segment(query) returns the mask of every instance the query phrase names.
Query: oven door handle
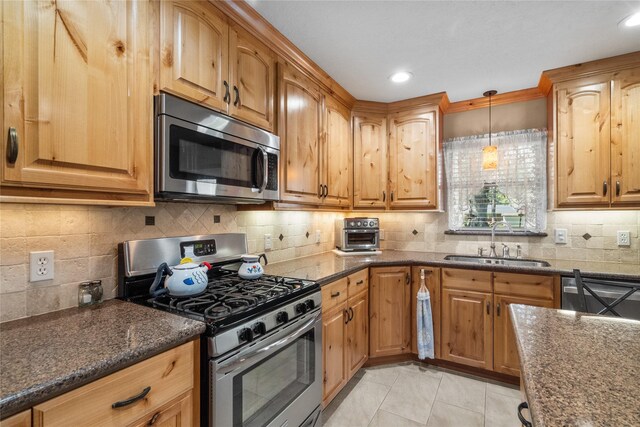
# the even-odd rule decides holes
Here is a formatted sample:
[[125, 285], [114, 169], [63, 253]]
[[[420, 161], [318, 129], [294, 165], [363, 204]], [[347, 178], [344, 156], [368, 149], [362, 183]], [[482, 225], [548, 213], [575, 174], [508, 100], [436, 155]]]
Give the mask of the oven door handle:
[[316, 322], [320, 321], [322, 314], [320, 310], [314, 316], [297, 329], [286, 336], [266, 346], [250, 352], [246, 354], [241, 353], [229, 359], [221, 364], [216, 371], [216, 374], [226, 375], [244, 366], [248, 366], [272, 353], [276, 352], [301, 336], [313, 328]]

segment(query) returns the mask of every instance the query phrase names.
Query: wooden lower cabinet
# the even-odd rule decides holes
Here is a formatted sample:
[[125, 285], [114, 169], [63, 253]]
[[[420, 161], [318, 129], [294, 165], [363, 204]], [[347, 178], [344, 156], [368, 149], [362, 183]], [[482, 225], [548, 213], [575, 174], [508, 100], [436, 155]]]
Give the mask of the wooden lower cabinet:
[[370, 341], [369, 354], [370, 358], [393, 355], [411, 352], [411, 330], [410, 323], [411, 311], [410, 307], [411, 299], [411, 267], [381, 267], [370, 269], [370, 311], [369, 315], [370, 327]]
[[513, 328], [509, 307], [510, 304], [521, 304], [542, 307], [553, 308], [554, 304], [553, 300], [546, 300], [495, 294], [494, 299], [495, 314], [494, 319], [494, 371], [516, 376], [520, 376], [520, 363], [515, 334]]
[[[91, 425], [110, 426], [135, 426], [148, 425], [155, 418], [155, 425], [188, 426], [195, 425], [200, 421], [193, 419], [193, 400], [195, 360], [198, 349], [198, 341], [192, 341], [158, 355], [33, 407], [33, 425], [46, 427], [53, 426]], [[124, 403], [136, 396], [141, 397], [130, 403]], [[113, 407], [118, 401], [123, 403], [121, 407]]]
[[345, 337], [346, 331], [345, 324], [347, 317], [346, 303], [343, 303], [330, 311], [322, 314], [323, 319], [322, 323], [323, 355], [323, 402], [327, 403], [340, 391], [347, 381], [347, 370], [345, 364]]
[[485, 292], [475, 292], [466, 290], [446, 289], [442, 289], [442, 330], [441, 355], [443, 359], [467, 365], [489, 370], [493, 369], [493, 354], [492, 299], [492, 294]]
[[440, 326], [441, 322], [440, 305], [441, 299], [440, 276], [440, 269], [431, 267], [412, 267], [411, 305], [411, 350], [413, 354], [418, 354], [417, 341], [417, 321], [416, 317], [417, 305], [417, 294], [420, 287], [420, 270], [424, 269], [426, 274], [425, 283], [429, 291], [431, 304], [434, 334], [434, 352], [435, 358], [440, 358]]
[[346, 327], [347, 331], [346, 336], [347, 343], [346, 348], [346, 366], [348, 374], [348, 379], [352, 377], [368, 359], [369, 349], [369, 336], [368, 332], [369, 328], [369, 304], [368, 291], [365, 291], [349, 299], [347, 310], [349, 311], [349, 319]]
[[30, 409], [19, 413], [1, 421], [0, 422], [0, 427], [32, 427], [32, 413], [31, 409]]

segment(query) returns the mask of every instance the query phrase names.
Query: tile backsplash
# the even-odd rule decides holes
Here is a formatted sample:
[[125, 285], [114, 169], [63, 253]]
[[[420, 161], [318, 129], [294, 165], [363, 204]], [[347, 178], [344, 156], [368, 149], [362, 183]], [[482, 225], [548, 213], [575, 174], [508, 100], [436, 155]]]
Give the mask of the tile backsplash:
[[[280, 211], [238, 212], [234, 206], [201, 204], [159, 203], [154, 208], [122, 208], [17, 204], [1, 203], [0, 208], [0, 322], [61, 309], [77, 305], [77, 287], [81, 281], [101, 279], [107, 299], [116, 296], [117, 243], [125, 240], [212, 233], [247, 232], [249, 252], [264, 252], [264, 234], [271, 234], [273, 249], [267, 252], [270, 263], [328, 251], [334, 247], [334, 223], [336, 218], [342, 218], [345, 213]], [[640, 211], [600, 211], [570, 212], [548, 213], [548, 238], [497, 237], [496, 241], [508, 243], [514, 252], [516, 242], [522, 244], [524, 256], [636, 264], [640, 263], [638, 236], [640, 225]], [[489, 247], [489, 239], [484, 236], [444, 235], [447, 225], [446, 213], [372, 213], [367, 215], [380, 217], [385, 236], [382, 249], [407, 250], [475, 254], [478, 246]], [[29, 283], [29, 251], [55, 250], [55, 277], [52, 281]], [[567, 228], [569, 236], [567, 245], [556, 245], [553, 241], [553, 228]], [[615, 235], [618, 230], [631, 231], [631, 247], [618, 248]], [[145, 225], [146, 216], [155, 216], [155, 225]], [[321, 230], [321, 243], [315, 243], [316, 230]], [[219, 216], [220, 222], [214, 222], [214, 216]], [[589, 239], [582, 237], [588, 233]]]

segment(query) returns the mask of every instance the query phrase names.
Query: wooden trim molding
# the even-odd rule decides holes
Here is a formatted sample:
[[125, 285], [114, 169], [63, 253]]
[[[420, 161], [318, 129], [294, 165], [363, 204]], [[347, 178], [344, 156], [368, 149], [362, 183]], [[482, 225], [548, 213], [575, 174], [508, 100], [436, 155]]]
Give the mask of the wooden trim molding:
[[541, 76], [538, 85], [538, 89], [546, 96], [551, 90], [553, 84], [564, 81], [588, 77], [602, 73], [618, 71], [622, 69], [631, 68], [640, 66], [640, 50], [626, 54], [572, 65], [544, 71]]
[[305, 71], [315, 82], [320, 84], [329, 94], [337, 98], [347, 107], [351, 109], [356, 100], [351, 94], [334, 80], [327, 73], [272, 25], [244, 0], [208, 0], [215, 6], [248, 32], [257, 38], [288, 62], [292, 62]]
[[371, 101], [356, 100], [352, 109], [354, 113], [365, 114], [387, 115], [410, 110], [415, 110], [422, 107], [432, 107], [437, 104], [443, 112], [449, 105], [449, 99], [445, 91], [440, 93], [431, 94], [413, 98], [387, 103]]
[[[529, 101], [544, 98], [546, 95], [540, 91], [538, 87], [531, 88], [514, 91], [496, 95], [492, 97], [492, 106], [503, 105], [512, 103]], [[456, 113], [485, 108], [489, 108], [489, 100], [487, 96], [463, 101], [450, 103], [447, 109], [442, 111], [446, 114]]]

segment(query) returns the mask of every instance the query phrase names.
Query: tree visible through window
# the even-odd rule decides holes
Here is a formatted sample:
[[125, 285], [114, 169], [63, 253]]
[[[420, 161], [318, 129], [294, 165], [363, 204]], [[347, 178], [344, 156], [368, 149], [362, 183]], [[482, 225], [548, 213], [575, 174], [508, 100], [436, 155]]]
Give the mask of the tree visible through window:
[[515, 231], [541, 232], [546, 226], [546, 130], [531, 129], [520, 131], [498, 133], [491, 138], [498, 149], [498, 166], [496, 170], [482, 171], [482, 147], [488, 144], [488, 135], [457, 138], [446, 141], [444, 145], [444, 165], [446, 173], [447, 197], [447, 210], [449, 218], [449, 229], [454, 230], [488, 230], [495, 222], [507, 221]]

